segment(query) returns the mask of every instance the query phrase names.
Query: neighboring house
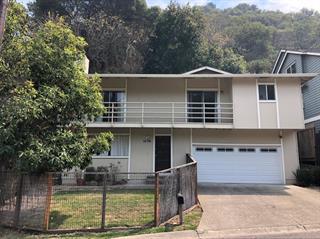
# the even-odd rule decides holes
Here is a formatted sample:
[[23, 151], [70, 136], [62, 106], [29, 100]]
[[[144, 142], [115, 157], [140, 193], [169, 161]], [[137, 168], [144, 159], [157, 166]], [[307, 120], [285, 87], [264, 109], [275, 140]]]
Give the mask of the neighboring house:
[[94, 157], [93, 166], [101, 166], [113, 163], [119, 166], [121, 172], [149, 172], [158, 171], [185, 163], [186, 154], [191, 153], [198, 162], [198, 182], [231, 183], [267, 183], [278, 184], [291, 183], [295, 180], [293, 173], [299, 166], [296, 132], [304, 128], [304, 123], [301, 92], [300, 85], [315, 76], [315, 74], [278, 75], [270, 74], [232, 74], [211, 68], [205, 67], [183, 74], [100, 74], [103, 91], [104, 103], [108, 110], [101, 118], [88, 124], [88, 130], [90, 134], [106, 131], [113, 131], [114, 137], [110, 152]]
[[[298, 133], [300, 159], [301, 163], [316, 164], [320, 164], [320, 74], [313, 79], [303, 84], [302, 88], [304, 107], [304, 114], [306, 129]], [[282, 50], [279, 53], [272, 72], [276, 74], [291, 73], [320, 73], [320, 53]]]

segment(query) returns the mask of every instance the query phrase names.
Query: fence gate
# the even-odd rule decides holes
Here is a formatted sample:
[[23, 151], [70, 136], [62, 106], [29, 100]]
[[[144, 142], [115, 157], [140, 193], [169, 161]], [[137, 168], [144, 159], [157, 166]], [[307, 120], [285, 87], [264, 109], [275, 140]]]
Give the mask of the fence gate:
[[316, 138], [315, 129], [313, 126], [312, 128], [308, 128], [304, 130], [298, 132], [298, 137], [299, 153], [300, 163], [305, 164], [303, 163], [310, 164], [315, 164], [316, 162]]

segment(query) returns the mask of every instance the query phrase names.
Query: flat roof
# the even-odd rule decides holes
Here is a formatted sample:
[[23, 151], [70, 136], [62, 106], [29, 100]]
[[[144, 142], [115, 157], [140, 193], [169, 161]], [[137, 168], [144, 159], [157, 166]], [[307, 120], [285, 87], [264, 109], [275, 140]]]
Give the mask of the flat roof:
[[264, 73], [260, 74], [197, 74], [193, 75], [177, 74], [88, 74], [89, 77], [96, 75], [102, 78], [138, 78], [142, 79], [163, 78], [177, 78], [186, 79], [209, 78], [217, 78], [221, 79], [225, 78], [230, 79], [237, 78], [241, 79], [241, 78], [264, 79], [286, 79], [290, 78], [295, 79], [299, 79], [302, 81], [307, 81], [312, 79], [318, 75], [320, 73], [308, 73], [286, 74], [277, 74]]

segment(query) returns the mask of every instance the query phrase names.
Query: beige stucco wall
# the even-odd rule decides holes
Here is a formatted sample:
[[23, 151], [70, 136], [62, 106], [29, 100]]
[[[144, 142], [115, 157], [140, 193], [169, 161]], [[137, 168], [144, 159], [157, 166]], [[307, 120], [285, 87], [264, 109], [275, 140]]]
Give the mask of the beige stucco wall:
[[288, 130], [283, 132], [283, 147], [285, 172], [286, 178], [286, 182], [287, 184], [291, 184], [295, 182], [295, 177], [293, 173], [299, 168], [299, 159], [298, 148], [297, 135], [296, 131], [290, 130]]
[[[131, 165], [130, 170], [132, 172], [152, 172], [153, 170], [153, 129], [132, 129], [131, 132], [131, 138], [130, 165]], [[148, 139], [145, 143], [145, 139], [148, 138], [149, 140]]]
[[[234, 128], [243, 129], [250, 129], [259, 128], [259, 118], [260, 120], [260, 128], [270, 129], [271, 128], [278, 128], [278, 120], [280, 124], [279, 128], [286, 129], [302, 129], [304, 126], [302, 97], [299, 79], [280, 79], [282, 80], [268, 79], [258, 80], [259, 83], [268, 82], [275, 82], [277, 85], [277, 103], [259, 103], [257, 99], [257, 81], [254, 79], [235, 78], [233, 79], [220, 79], [220, 96], [221, 102], [233, 102], [234, 114]], [[103, 78], [101, 84], [104, 89], [113, 88], [118, 88], [126, 90], [127, 98], [127, 102], [167, 102], [163, 107], [169, 107], [172, 102], [186, 102], [186, 89], [218, 89], [218, 79], [212, 78], [200, 79], [176, 79], [172, 78], [168, 79], [164, 78], [159, 79], [155, 78], [142, 79], [138, 78], [122, 79], [117, 79]], [[170, 118], [170, 113], [161, 115]], [[148, 111], [152, 112], [152, 109], [146, 109]], [[130, 115], [130, 109], [126, 112]], [[159, 109], [159, 111], [168, 109]], [[152, 114], [148, 115], [152, 118]], [[278, 118], [278, 111], [279, 113], [279, 121]]]
[[260, 113], [260, 127], [264, 129], [273, 129], [277, 128], [277, 106], [275, 102], [261, 102], [259, 103]]
[[[154, 156], [153, 152], [154, 148], [154, 135], [159, 134], [172, 134], [172, 165], [175, 166], [185, 163], [185, 154], [191, 152], [191, 136], [193, 144], [199, 143], [236, 144], [256, 144], [283, 145], [284, 168], [286, 179], [286, 183], [293, 183], [295, 178], [293, 173], [299, 166], [297, 139], [295, 130], [269, 130], [265, 129], [257, 130], [248, 130], [244, 129], [240, 130], [226, 130], [204, 129], [141, 129], [131, 129], [130, 163], [130, 172], [152, 172]], [[128, 159], [124, 158], [110, 158], [106, 159], [93, 159], [93, 166], [106, 166], [112, 163], [120, 166], [121, 173], [127, 171]], [[111, 129], [114, 132], [124, 132], [120, 129]], [[100, 129], [100, 131], [108, 131], [109, 129]], [[146, 142], [145, 138], [149, 138], [149, 142]], [[98, 129], [95, 133], [99, 132]]]
[[210, 143], [233, 144], [280, 144], [279, 131], [277, 130], [225, 130], [203, 129], [193, 129], [192, 133], [193, 143]]
[[303, 105], [300, 81], [296, 79], [286, 79], [284, 80], [279, 80], [277, 81], [278, 101], [279, 108], [280, 124], [280, 128], [287, 129], [303, 129], [304, 127]]
[[233, 91], [233, 97], [234, 119], [234, 128], [258, 128], [258, 116], [257, 105], [256, 82], [251, 79], [233, 79], [232, 85]]
[[174, 129], [172, 135], [172, 140], [173, 140], [172, 144], [173, 148], [173, 166], [183, 165], [186, 161], [186, 155], [187, 153], [191, 153], [191, 129]]

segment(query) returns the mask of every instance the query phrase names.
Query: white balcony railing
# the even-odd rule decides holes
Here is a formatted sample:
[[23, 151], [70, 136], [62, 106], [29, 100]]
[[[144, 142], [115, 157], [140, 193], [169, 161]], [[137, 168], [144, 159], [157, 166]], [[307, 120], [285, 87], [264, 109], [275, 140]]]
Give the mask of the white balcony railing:
[[185, 124], [229, 124], [233, 124], [233, 103], [219, 103], [177, 102], [104, 102], [106, 109], [106, 113], [97, 119], [94, 123], [125, 124]]

